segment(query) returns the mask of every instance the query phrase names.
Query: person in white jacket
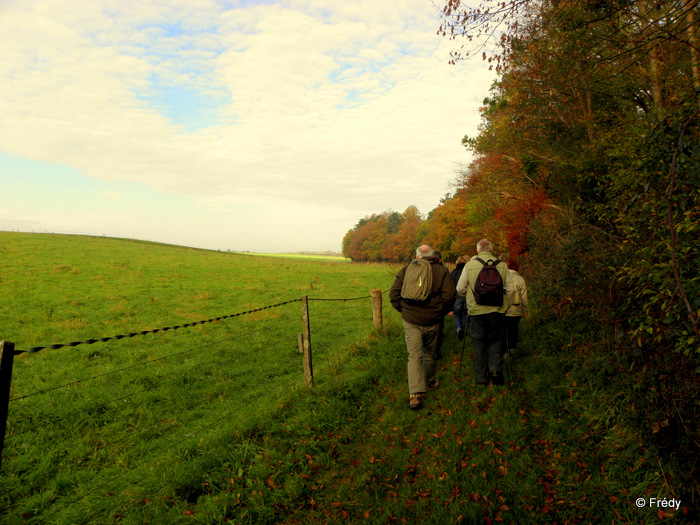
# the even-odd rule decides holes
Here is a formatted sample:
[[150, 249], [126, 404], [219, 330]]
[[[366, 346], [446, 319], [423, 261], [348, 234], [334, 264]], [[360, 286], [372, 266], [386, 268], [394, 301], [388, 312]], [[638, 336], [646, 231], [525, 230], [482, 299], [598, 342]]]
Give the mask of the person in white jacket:
[[508, 357], [516, 351], [518, 342], [519, 324], [522, 318], [527, 316], [529, 306], [529, 302], [526, 283], [525, 280], [518, 272], [519, 267], [516, 261], [510, 260], [506, 260], [513, 282], [515, 288], [515, 292], [512, 303], [505, 313], [505, 326], [503, 342], [503, 348], [504, 356]]

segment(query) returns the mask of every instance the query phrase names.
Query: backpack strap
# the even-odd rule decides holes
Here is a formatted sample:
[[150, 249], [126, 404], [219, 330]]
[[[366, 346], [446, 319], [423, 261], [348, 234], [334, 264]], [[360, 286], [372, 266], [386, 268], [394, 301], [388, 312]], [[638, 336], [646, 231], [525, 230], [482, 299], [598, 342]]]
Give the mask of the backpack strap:
[[479, 261], [482, 265], [486, 266], [487, 265], [496, 266], [503, 261], [500, 260], [498, 259], [493, 260], [494, 259], [489, 260], [490, 262], [492, 261], [492, 264], [488, 263], [479, 257], [476, 257], [475, 260]]

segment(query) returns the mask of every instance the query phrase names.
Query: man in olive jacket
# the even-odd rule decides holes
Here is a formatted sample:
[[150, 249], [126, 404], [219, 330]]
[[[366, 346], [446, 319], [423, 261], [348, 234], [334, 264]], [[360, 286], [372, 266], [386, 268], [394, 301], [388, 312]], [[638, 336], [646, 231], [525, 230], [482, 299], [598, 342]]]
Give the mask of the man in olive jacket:
[[456, 296], [454, 284], [448, 270], [434, 258], [435, 252], [429, 245], [422, 245], [416, 251], [416, 257], [430, 260], [433, 280], [431, 292], [427, 300], [423, 303], [417, 304], [413, 301], [406, 301], [400, 296], [408, 264], [399, 271], [389, 293], [390, 302], [395, 309], [401, 313], [405, 334], [405, 338], [408, 354], [409, 405], [411, 409], [420, 409], [427, 389], [436, 386], [436, 361], [441, 324], [446, 314], [450, 312]]
[[477, 277], [483, 266], [477, 257], [486, 262], [498, 260], [492, 253], [494, 245], [487, 239], [482, 239], [477, 244], [477, 256], [472, 258], [465, 266], [457, 284], [457, 293], [466, 298], [471, 328], [471, 336], [473, 344], [473, 361], [476, 383], [480, 385], [486, 385], [490, 382], [496, 385], [503, 385], [502, 359], [502, 335], [505, 325], [505, 313], [512, 302], [515, 291], [513, 280], [505, 262], [499, 262], [496, 267], [501, 277], [504, 290], [503, 304], [499, 306], [488, 306], [477, 304], [474, 295], [474, 288]]

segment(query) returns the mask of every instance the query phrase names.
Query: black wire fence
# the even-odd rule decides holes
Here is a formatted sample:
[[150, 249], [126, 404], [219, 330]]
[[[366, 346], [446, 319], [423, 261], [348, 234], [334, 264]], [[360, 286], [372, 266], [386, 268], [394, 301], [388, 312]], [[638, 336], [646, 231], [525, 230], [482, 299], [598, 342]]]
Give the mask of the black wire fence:
[[114, 336], [75, 342], [54, 344], [47, 346], [41, 346], [30, 348], [26, 350], [15, 350], [15, 356], [25, 352], [34, 353], [46, 349], [59, 349], [65, 347], [73, 347], [86, 344], [86, 345], [100, 342], [104, 342], [143, 335], [152, 334], [196, 326], [223, 320], [254, 313], [296, 302], [302, 301], [302, 299], [295, 299], [251, 310], [190, 323], [186, 324], [128, 333]]
[[[64, 502], [55, 513], [96, 492], [103, 493], [143, 483], [171, 465], [204, 452], [209, 444], [227, 439], [243, 427], [258, 424], [264, 428], [265, 418], [287, 399], [289, 390], [303, 386], [301, 370], [309, 366], [333, 381], [344, 360], [343, 350], [356, 341], [359, 329], [373, 321], [375, 327], [381, 327], [382, 292], [374, 289], [370, 295], [348, 299], [295, 299], [247, 311], [186, 324], [107, 337], [15, 350], [13, 342], [1, 342], [0, 389], [0, 445], [2, 476], [0, 487], [0, 508], [10, 509], [12, 500], [52, 489]], [[161, 333], [217, 322], [211, 329], [181, 341], [173, 337], [161, 344], [151, 339], [127, 353], [100, 351], [93, 357], [81, 355], [66, 372], [40, 373], [39, 381], [46, 386], [25, 392], [22, 377], [33, 373], [31, 356], [37, 352]], [[43, 519], [51, 520], [49, 509], [36, 509]], [[248, 321], [246, 315], [263, 312], [267, 315]], [[298, 304], [304, 304], [301, 331]], [[308, 301], [318, 302], [309, 315]], [[27, 353], [21, 364], [12, 358]], [[372, 312], [363, 301], [372, 298]], [[311, 367], [311, 343], [313, 339], [314, 363]], [[13, 385], [13, 364], [17, 366]]]

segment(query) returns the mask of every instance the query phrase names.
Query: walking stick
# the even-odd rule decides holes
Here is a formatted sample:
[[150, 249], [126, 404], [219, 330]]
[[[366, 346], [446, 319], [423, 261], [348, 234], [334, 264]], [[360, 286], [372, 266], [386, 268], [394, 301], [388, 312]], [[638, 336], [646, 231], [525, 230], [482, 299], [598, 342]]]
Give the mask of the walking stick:
[[511, 382], [513, 381], [512, 368], [511, 362], [512, 358], [512, 356], [510, 352], [510, 346], [508, 336], [508, 330], [506, 326], [505, 333], [506, 349], [506, 353], [508, 357], [506, 360], [508, 364], [508, 369]]

